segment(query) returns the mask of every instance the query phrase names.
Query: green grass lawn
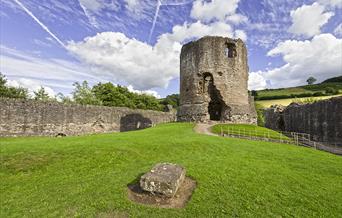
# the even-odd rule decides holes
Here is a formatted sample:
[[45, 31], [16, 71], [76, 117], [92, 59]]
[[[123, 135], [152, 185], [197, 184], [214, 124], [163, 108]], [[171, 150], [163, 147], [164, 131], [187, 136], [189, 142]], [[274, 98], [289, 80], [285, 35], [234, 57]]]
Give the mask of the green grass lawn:
[[[342, 217], [342, 158], [329, 153], [292, 145], [243, 140], [203, 135], [192, 132], [193, 125], [185, 123], [159, 125], [153, 128], [131, 132], [59, 138], [37, 137], [15, 138], [0, 138], [1, 158], [0, 180], [1, 184], [1, 217], [87, 217], [125, 215], [132, 217]], [[182, 209], [159, 209], [133, 203], [127, 199], [127, 185], [158, 162], [169, 162], [181, 164], [187, 169], [187, 174], [197, 181], [197, 187], [188, 205]]]
[[213, 126], [211, 130], [212, 132], [217, 134], [221, 134], [221, 131], [226, 134], [229, 132], [231, 134], [236, 134], [244, 136], [261, 137], [262, 137], [281, 140], [291, 141], [291, 139], [280, 133], [276, 131], [267, 128], [254, 125], [242, 124], [218, 124], [214, 126]]

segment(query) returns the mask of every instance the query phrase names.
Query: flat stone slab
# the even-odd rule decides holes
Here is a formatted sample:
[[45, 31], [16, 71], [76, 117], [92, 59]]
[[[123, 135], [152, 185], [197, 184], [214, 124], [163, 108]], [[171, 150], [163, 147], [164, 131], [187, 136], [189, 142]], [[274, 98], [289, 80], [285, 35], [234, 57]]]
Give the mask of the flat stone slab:
[[184, 208], [190, 200], [193, 193], [196, 187], [196, 181], [189, 177], [186, 177], [174, 197], [170, 198], [165, 196], [161, 194], [154, 194], [150, 192], [147, 192], [141, 189], [140, 185], [137, 183], [128, 185], [128, 198], [133, 202], [153, 207], [166, 208]]
[[174, 164], [168, 163], [159, 163], [154, 166], [151, 171], [141, 176], [140, 181], [140, 186], [142, 190], [152, 193], [158, 193], [170, 198], [174, 196], [182, 183], [184, 182], [186, 170], [182, 166]]

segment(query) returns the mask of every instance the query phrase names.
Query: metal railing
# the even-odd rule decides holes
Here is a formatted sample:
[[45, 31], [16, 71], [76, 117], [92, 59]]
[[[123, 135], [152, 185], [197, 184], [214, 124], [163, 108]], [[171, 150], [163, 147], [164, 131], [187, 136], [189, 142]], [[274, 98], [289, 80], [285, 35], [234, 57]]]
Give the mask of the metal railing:
[[234, 128], [229, 127], [225, 128], [221, 127], [220, 134], [221, 136], [226, 137], [239, 138], [243, 139], [263, 141], [281, 143], [298, 145], [299, 146], [311, 147], [316, 149], [321, 150], [327, 151], [332, 153], [342, 155], [342, 147], [337, 145], [333, 145], [328, 143], [314, 141], [312, 135], [305, 133], [290, 132], [278, 131], [263, 131]]

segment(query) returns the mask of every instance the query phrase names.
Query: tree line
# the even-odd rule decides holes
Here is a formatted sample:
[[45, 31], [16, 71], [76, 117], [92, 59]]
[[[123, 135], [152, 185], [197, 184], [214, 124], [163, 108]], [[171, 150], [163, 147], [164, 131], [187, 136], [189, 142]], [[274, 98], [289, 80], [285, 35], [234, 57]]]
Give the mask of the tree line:
[[117, 107], [126, 107], [134, 109], [141, 109], [163, 111], [167, 105], [171, 105], [176, 109], [179, 105], [179, 94], [173, 94], [162, 99], [158, 99], [152, 95], [134, 93], [129, 91], [127, 87], [112, 84], [111, 82], [103, 83], [99, 83], [91, 87], [86, 80], [81, 83], [77, 82], [73, 83], [73, 90], [70, 97], [59, 93], [53, 97], [50, 96], [43, 87], [33, 92], [33, 96], [29, 94], [28, 89], [20, 87], [12, 87], [8, 85], [6, 77], [0, 73], [0, 97], [14, 98], [29, 99], [33, 99], [41, 101], [58, 101], [67, 104], [71, 104], [73, 103], [85, 105], [97, 105]]

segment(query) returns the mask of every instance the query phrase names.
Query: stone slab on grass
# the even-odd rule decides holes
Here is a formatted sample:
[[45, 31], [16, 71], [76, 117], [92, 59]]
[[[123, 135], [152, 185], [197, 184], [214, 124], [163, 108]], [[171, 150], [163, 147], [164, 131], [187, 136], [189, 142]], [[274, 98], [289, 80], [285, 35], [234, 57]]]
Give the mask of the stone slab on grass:
[[156, 193], [161, 194], [167, 197], [173, 197], [177, 191], [184, 180], [186, 171], [183, 167], [175, 164], [167, 163], [159, 163], [154, 166], [151, 171], [141, 176], [140, 181], [140, 186], [142, 190], [152, 193]]

